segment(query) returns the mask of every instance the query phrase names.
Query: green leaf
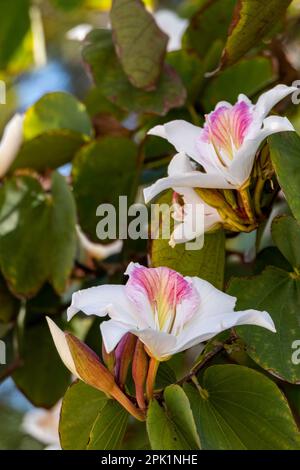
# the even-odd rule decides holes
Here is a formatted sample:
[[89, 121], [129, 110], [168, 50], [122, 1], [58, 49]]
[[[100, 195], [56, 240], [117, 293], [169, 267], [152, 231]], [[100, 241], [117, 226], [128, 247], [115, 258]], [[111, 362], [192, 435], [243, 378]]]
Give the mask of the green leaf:
[[82, 148], [74, 159], [72, 173], [74, 194], [77, 205], [79, 220], [81, 227], [89, 236], [94, 241], [99, 241], [96, 235], [96, 226], [100, 219], [96, 215], [96, 211], [98, 206], [103, 203], [111, 203], [118, 212], [119, 202], [119, 196], [131, 196], [136, 176], [137, 148], [135, 144], [130, 140], [124, 137], [105, 137]]
[[156, 389], [162, 389], [175, 382], [176, 382], [176, 377], [175, 373], [171, 367], [165, 362], [162, 362], [159, 367], [156, 379], [155, 386]]
[[29, 14], [30, 0], [15, 0], [14, 2], [4, 1], [1, 2], [0, 31], [0, 70], [4, 70], [21, 44], [30, 26]]
[[154, 91], [147, 91], [135, 88], [128, 80], [117, 58], [112, 39], [111, 31], [105, 30], [94, 30], [88, 35], [86, 45], [83, 49], [83, 58], [90, 68], [96, 85], [101, 91], [105, 97], [121, 108], [131, 112], [144, 113], [150, 113], [164, 115], [172, 108], [180, 107], [184, 104], [186, 96], [186, 92], [180, 80], [175, 71], [166, 65]]
[[135, 87], [150, 90], [155, 88], [156, 83], [159, 78], [164, 60], [168, 40], [168, 36], [160, 30], [150, 12], [146, 10], [144, 5], [141, 0], [113, 0], [110, 15], [114, 40], [117, 54], [124, 70], [129, 80]]
[[155, 399], [150, 404], [147, 417], [147, 430], [152, 450], [190, 450], [199, 449], [200, 443], [192, 413], [188, 399], [182, 388], [177, 385], [171, 385], [165, 389], [164, 395], [165, 403], [165, 408], [161, 407]]
[[119, 449], [121, 445], [127, 427], [128, 415], [127, 411], [116, 401], [110, 399], [100, 411], [92, 428], [89, 443], [87, 447], [88, 450], [112, 450]]
[[42, 172], [48, 169], [55, 169], [71, 161], [81, 146], [86, 142], [86, 138], [81, 134], [65, 130], [51, 130], [53, 131], [48, 131], [32, 139], [24, 142], [15, 160], [10, 169], [10, 173], [21, 168], [32, 168], [38, 172]]
[[60, 419], [59, 430], [62, 448], [65, 450], [85, 450], [89, 442], [91, 430], [99, 413], [107, 403], [108, 399], [105, 394], [91, 387], [80, 381], [76, 381], [68, 389], [63, 399]]
[[221, 67], [229, 66], [236, 62], [255, 46], [260, 44], [261, 40], [273, 29], [275, 24], [283, 17], [287, 8], [292, 0], [270, 0], [266, 1], [256, 0], [238, 0], [234, 13], [229, 33], [222, 57], [221, 62]]
[[300, 367], [292, 363], [292, 345], [294, 341], [299, 339], [300, 327], [300, 319], [298, 309], [300, 302], [300, 278], [275, 267], [268, 267], [262, 274], [249, 279], [235, 279], [230, 283], [229, 294], [238, 297], [237, 309], [242, 310], [250, 308], [268, 312], [272, 316], [277, 332], [273, 333], [263, 328], [255, 326], [241, 326], [236, 329], [238, 334], [247, 345], [247, 352], [251, 358], [263, 368], [274, 375], [292, 383], [300, 383]]
[[195, 50], [201, 58], [206, 57], [209, 52], [217, 42], [225, 43], [229, 26], [236, 0], [205, 0], [198, 10], [191, 19], [190, 24], [185, 33], [183, 39], [184, 48]]
[[0, 322], [7, 323], [15, 319], [19, 311], [20, 305], [19, 300], [14, 297], [9, 290], [6, 283], [4, 279], [0, 275]]
[[44, 446], [28, 435], [22, 430], [22, 426], [23, 416], [21, 412], [11, 407], [5, 405], [5, 403], [1, 403], [0, 414], [0, 450], [42, 450]]
[[234, 450], [277, 450], [300, 449], [300, 436], [287, 403], [283, 395], [274, 383], [262, 374], [243, 366], [233, 365], [216, 365], [208, 368], [204, 373], [201, 385], [202, 389], [201, 394], [194, 385], [185, 385], [185, 391], [190, 401], [203, 449]]
[[263, 57], [253, 57], [255, 58], [246, 59], [241, 61], [210, 80], [203, 93], [203, 103], [206, 111], [211, 111], [219, 101], [225, 100], [234, 103], [240, 93], [243, 93], [250, 97], [254, 95], [276, 80], [276, 74], [274, 69], [274, 65], [271, 58]]
[[16, 384], [25, 395], [35, 406], [49, 408], [55, 405], [58, 400], [62, 397], [68, 386], [70, 381], [70, 374], [62, 362], [57, 352], [45, 321], [43, 323], [26, 328], [22, 337], [21, 352], [21, 356], [24, 365], [13, 374], [13, 378]]
[[182, 49], [181, 50], [173, 51], [167, 54], [166, 62], [174, 68], [180, 77], [187, 91], [187, 98], [188, 102], [193, 103], [196, 99], [201, 89], [204, 79], [204, 72], [205, 74], [204, 66], [202, 62], [197, 55], [193, 54], [189, 54], [186, 50]]
[[268, 138], [271, 158], [281, 187], [284, 193], [295, 218], [300, 222], [300, 195], [299, 191], [300, 183], [300, 137], [294, 132], [284, 132], [272, 136]]
[[[186, 250], [185, 244], [177, 244], [173, 249], [168, 245], [169, 240], [163, 239], [153, 239], [151, 245], [151, 263], [153, 267], [165, 266], [175, 270], [186, 276], [197, 276], [208, 281], [218, 288], [222, 290], [224, 279], [225, 253], [225, 238], [223, 230], [219, 230], [218, 232], [205, 235], [203, 248], [200, 250]], [[156, 202], [160, 204], [166, 203], [170, 204], [171, 200], [171, 192], [169, 191]]]
[[290, 216], [279, 216], [274, 219], [272, 225], [272, 237], [275, 243], [285, 257], [294, 268], [300, 269], [300, 226], [294, 218]]
[[52, 194], [48, 195], [42, 188], [39, 182], [31, 176], [18, 176], [6, 181], [0, 190], [0, 263], [3, 274], [13, 291], [17, 294], [30, 297], [34, 295], [46, 281], [50, 281], [58, 292], [63, 291], [72, 267], [76, 249], [76, 236], [75, 227], [76, 219], [75, 206], [71, 192], [64, 178], [57, 173], [53, 173], [52, 180]]
[[27, 140], [32, 139], [48, 131], [55, 130], [67, 130], [90, 136], [92, 132], [91, 122], [84, 105], [71, 95], [64, 92], [55, 92], [46, 94], [31, 107], [26, 111], [24, 122], [24, 135]]

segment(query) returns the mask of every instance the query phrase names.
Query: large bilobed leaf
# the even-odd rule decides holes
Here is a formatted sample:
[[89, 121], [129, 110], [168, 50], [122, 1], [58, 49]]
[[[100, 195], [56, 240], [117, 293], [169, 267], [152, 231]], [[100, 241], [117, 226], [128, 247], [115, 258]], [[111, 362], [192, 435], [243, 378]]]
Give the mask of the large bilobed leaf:
[[48, 131], [59, 130], [69, 130], [84, 135], [90, 136], [92, 132], [91, 122], [84, 105], [71, 95], [64, 92], [54, 92], [45, 95], [26, 111], [24, 122], [24, 137], [28, 140], [38, 136]]
[[238, 0], [234, 13], [230, 29], [225, 47], [223, 53], [221, 61], [221, 67], [229, 66], [235, 63], [251, 49], [260, 44], [262, 39], [266, 37], [274, 27], [275, 24], [281, 20], [284, 15], [287, 8], [292, 0], [270, 0], [266, 1], [260, 0]]
[[107, 403], [108, 397], [103, 393], [78, 380], [69, 387], [63, 399], [61, 414], [60, 418], [59, 431], [62, 448], [65, 450], [85, 450], [89, 442], [91, 430], [99, 413]]
[[131, 196], [134, 185], [136, 173], [137, 146], [130, 140], [123, 137], [105, 137], [101, 139], [93, 142], [80, 150], [73, 163], [73, 171], [72, 169], [74, 194], [77, 204], [78, 214], [81, 227], [89, 236], [93, 241], [99, 241], [96, 235], [96, 227], [100, 219], [96, 214], [97, 207], [101, 204], [106, 203], [112, 204], [116, 210], [118, 217], [119, 201], [119, 196], [129, 196], [128, 204], [131, 205]]
[[75, 230], [76, 216], [74, 200], [65, 179], [57, 173], [53, 173], [52, 180], [52, 194], [48, 195], [42, 188], [39, 182], [31, 176], [17, 176], [5, 182], [0, 191], [0, 263], [3, 274], [13, 291], [20, 295], [29, 297], [34, 295], [46, 281], [50, 281], [57, 291], [63, 291], [72, 267], [76, 248], [76, 234]]
[[285, 257], [293, 267], [299, 270], [300, 268], [300, 225], [293, 217], [289, 216], [280, 216], [275, 218], [272, 224], [272, 237], [275, 243]]
[[269, 267], [261, 274], [249, 279], [234, 279], [229, 285], [229, 294], [238, 297], [236, 310], [242, 310], [250, 308], [268, 312], [274, 321], [277, 332], [273, 333], [263, 328], [255, 326], [241, 326], [236, 329], [238, 334], [246, 344], [248, 353], [253, 360], [270, 373], [292, 383], [300, 383], [300, 367], [292, 363], [292, 343], [300, 338], [300, 317], [299, 313], [300, 295], [300, 278], [295, 275], [274, 267]]
[[263, 57], [256, 57], [243, 60], [222, 72], [221, 74], [211, 79], [204, 91], [202, 99], [206, 111], [211, 111], [219, 101], [225, 100], [234, 103], [240, 93], [243, 93], [250, 97], [254, 95], [276, 80], [277, 76], [271, 58]]
[[81, 146], [86, 142], [86, 138], [81, 134], [70, 131], [62, 130], [56, 130], [52, 131], [48, 131], [30, 140], [24, 142], [15, 160], [10, 169], [10, 173], [21, 168], [32, 168], [37, 171], [42, 172], [48, 169], [56, 169], [71, 161]]
[[119, 62], [115, 52], [111, 31], [105, 30], [94, 30], [88, 35], [86, 45], [83, 49], [83, 57], [89, 68], [93, 76], [96, 86], [100, 88], [104, 96], [121, 108], [128, 111], [164, 115], [171, 109], [182, 106], [186, 98], [186, 92], [179, 77], [171, 67], [165, 66], [163, 71], [157, 83], [155, 91], [147, 91], [138, 89], [131, 84], [127, 78]]
[[187, 397], [182, 388], [177, 385], [171, 385], [165, 389], [164, 396], [165, 406], [161, 407], [157, 401], [153, 400], [150, 404], [147, 417], [147, 430], [152, 450], [192, 450], [199, 449], [200, 445], [199, 439], [190, 405]]
[[120, 448], [127, 426], [129, 414], [117, 401], [109, 400], [100, 411], [91, 430], [89, 443], [87, 447], [88, 450], [115, 450]]
[[63, 396], [70, 382], [70, 374], [62, 362], [57, 352], [45, 321], [43, 323], [26, 328], [22, 336], [21, 350], [20, 353], [24, 365], [13, 374], [13, 378], [16, 384], [29, 400], [36, 406], [49, 408], [55, 405], [58, 400]]
[[[175, 270], [186, 276], [197, 276], [208, 281], [218, 288], [222, 290], [224, 281], [225, 253], [225, 236], [222, 229], [214, 233], [204, 235], [204, 247], [200, 250], [187, 250], [184, 243], [178, 244], [173, 248], [169, 246], [169, 240], [165, 239], [156, 239], [152, 240], [150, 253], [151, 259], [151, 263], [153, 267], [165, 266]], [[157, 204], [170, 204], [172, 196], [170, 190], [164, 195], [157, 200]]]
[[30, 0], [15, 0], [14, 2], [6, 1], [1, 1], [0, 30], [0, 69], [4, 70], [21, 44], [29, 28], [30, 24], [29, 14]]
[[288, 405], [283, 395], [274, 382], [258, 372], [243, 366], [233, 365], [216, 365], [208, 368], [204, 373], [201, 385], [203, 389], [201, 396], [195, 385], [185, 385], [184, 389], [190, 401], [203, 449], [212, 450], [287, 450], [300, 449], [300, 434], [294, 421]]
[[148, 90], [155, 88], [156, 84], [161, 72], [166, 50], [168, 40], [168, 36], [160, 30], [150, 12], [146, 10], [144, 5], [141, 0], [113, 0], [110, 15], [114, 41], [116, 47], [116, 51], [125, 72], [130, 82], [136, 87]]
[[300, 184], [300, 137], [294, 132], [286, 132], [282, 133], [276, 134], [268, 138], [270, 149], [271, 158], [281, 187], [286, 197], [288, 203], [296, 219], [300, 222], [300, 194], [299, 190]]
[[207, 0], [201, 3], [203, 3], [191, 19], [190, 24], [185, 33], [183, 39], [184, 48], [195, 50], [201, 58], [206, 57], [209, 51], [213, 48], [215, 43], [220, 41], [225, 44], [227, 34], [236, 0]]

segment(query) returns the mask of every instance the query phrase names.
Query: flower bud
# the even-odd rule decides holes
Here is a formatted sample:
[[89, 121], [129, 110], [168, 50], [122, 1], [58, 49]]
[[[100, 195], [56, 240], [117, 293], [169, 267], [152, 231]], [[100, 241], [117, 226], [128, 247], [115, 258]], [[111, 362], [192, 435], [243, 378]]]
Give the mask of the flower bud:
[[137, 340], [134, 353], [132, 368], [132, 375], [135, 385], [137, 403], [141, 409], [145, 409], [146, 405], [144, 397], [144, 387], [148, 371], [148, 357], [145, 350], [144, 345], [140, 340]]

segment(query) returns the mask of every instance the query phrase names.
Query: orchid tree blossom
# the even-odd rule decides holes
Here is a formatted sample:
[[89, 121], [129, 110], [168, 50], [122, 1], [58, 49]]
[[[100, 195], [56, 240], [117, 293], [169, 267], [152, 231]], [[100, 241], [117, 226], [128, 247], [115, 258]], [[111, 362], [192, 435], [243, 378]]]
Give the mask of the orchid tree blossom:
[[174, 354], [206, 341], [222, 331], [237, 325], [246, 324], [251, 324], [264, 327], [275, 333], [275, 326], [269, 314], [255, 310], [235, 311], [236, 298], [222, 292], [215, 288], [208, 282], [197, 277], [184, 277], [175, 271], [166, 267], [152, 268], [147, 268], [135, 263], [130, 263], [125, 273], [129, 278], [126, 285], [104, 285], [83, 290], [73, 294], [72, 303], [68, 310], [68, 317], [69, 321], [79, 310], [88, 315], [94, 315], [102, 317], [108, 315], [110, 319], [101, 323], [101, 332], [107, 353], [113, 351], [124, 335], [130, 332], [137, 336], [144, 344], [149, 355], [160, 361], [167, 360]]
[[117, 240], [109, 244], [104, 244], [91, 242], [86, 236], [79, 225], [77, 223], [76, 229], [78, 240], [80, 245], [86, 253], [88, 255], [97, 260], [103, 260], [111, 256], [119, 254], [122, 250], [123, 246], [123, 242], [121, 240]]
[[[137, 263], [130, 263], [125, 273], [129, 278], [126, 285], [104, 285], [79, 291], [73, 294], [71, 305], [67, 311], [69, 321], [79, 310], [87, 315], [108, 316], [109, 320], [102, 322], [100, 326], [105, 350], [107, 354], [112, 353], [126, 335], [131, 334], [139, 338], [138, 344], [142, 343], [146, 352], [151, 357], [146, 384], [148, 399], [152, 396], [155, 377], [159, 363], [167, 360], [174, 354], [206, 341], [223, 331], [238, 325], [256, 325], [275, 332], [275, 326], [268, 312], [253, 310], [235, 311], [236, 298], [219, 291], [208, 282], [197, 277], [184, 277], [177, 272], [166, 267], [147, 268]], [[64, 363], [75, 376], [119, 400], [127, 409], [131, 406], [130, 413], [135, 414], [132, 403], [127, 400], [114, 382], [113, 376], [100, 362], [99, 358], [85, 345], [70, 334], [60, 330], [52, 320], [48, 319], [49, 327], [57, 349]]]
[[8, 123], [5, 127], [0, 145], [0, 178], [4, 177], [7, 172], [14, 161], [18, 153], [23, 142], [23, 124], [24, 116], [20, 114], [16, 114]]
[[49, 410], [46, 410], [42, 408], [34, 408], [28, 411], [24, 416], [22, 427], [23, 431], [46, 446], [44, 450], [61, 450], [59, 435], [59, 420], [62, 402], [60, 400], [54, 407]]
[[[223, 220], [218, 211], [203, 201], [194, 189], [183, 187], [175, 187], [173, 197], [173, 217], [176, 222], [175, 227], [169, 242], [170, 246], [173, 247], [177, 244], [187, 242], [201, 236], [206, 232], [217, 227]], [[178, 153], [173, 159], [169, 166], [169, 176], [181, 175], [185, 172], [194, 171], [191, 162], [187, 159], [183, 153]], [[179, 204], [180, 196], [181, 196], [183, 204]]]
[[[205, 122], [202, 128], [182, 120], [176, 120], [163, 125], [159, 125], [150, 130], [148, 134], [162, 137], [169, 141], [174, 146], [178, 153], [183, 154], [188, 168], [184, 173], [171, 174], [167, 177], [159, 180], [143, 192], [147, 203], [164, 190], [177, 187], [194, 188], [241, 189], [247, 185], [253, 166], [256, 154], [263, 141], [272, 134], [284, 131], [295, 131], [292, 125], [286, 117], [273, 116], [267, 117], [268, 114], [278, 102], [298, 89], [294, 86], [278, 85], [261, 95], [255, 105], [244, 95], [240, 93], [237, 103], [233, 105], [224, 101], [218, 103], [214, 111], [205, 116]], [[196, 165], [201, 165], [204, 172], [197, 170]], [[178, 159], [170, 163], [173, 166], [177, 164]], [[194, 167], [188, 166], [190, 158]]]

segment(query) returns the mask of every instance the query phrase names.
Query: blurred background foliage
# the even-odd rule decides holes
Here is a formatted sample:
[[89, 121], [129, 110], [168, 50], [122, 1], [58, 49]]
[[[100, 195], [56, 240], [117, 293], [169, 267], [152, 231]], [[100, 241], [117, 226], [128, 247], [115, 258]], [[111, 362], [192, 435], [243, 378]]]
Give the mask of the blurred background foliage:
[[[211, 111], [219, 100], [235, 101], [240, 92], [254, 99], [263, 91], [277, 83], [289, 84], [300, 77], [300, 0], [270, 2], [269, 20], [258, 18], [247, 26], [247, 44], [233, 34], [228, 43], [227, 37], [236, 4], [235, 0], [146, 1], [147, 7], [154, 12], [168, 9], [175, 13], [182, 22], [169, 27], [169, 51], [164, 54], [167, 38], [152, 25], [150, 40], [142, 35], [134, 48], [131, 41], [118, 51], [113, 44], [122, 39], [122, 21], [116, 16], [109, 17], [110, 0], [0, 0], [0, 77], [6, 84], [6, 105], [1, 105], [0, 124], [1, 132], [15, 111], [25, 113], [23, 143], [7, 175], [2, 175], [0, 193], [0, 335], [7, 345], [7, 365], [0, 365], [0, 449], [19, 448], [41, 448], [42, 444], [27, 435], [21, 426], [23, 414], [33, 406], [51, 409], [64, 394], [71, 378], [58, 357], [45, 324], [45, 315], [51, 315], [58, 323], [65, 324], [65, 312], [73, 292], [79, 288], [108, 282], [123, 283], [122, 273], [129, 260], [147, 262], [147, 244], [145, 240], [126, 241], [123, 251], [96, 246], [96, 207], [103, 202], [117, 203], [119, 195], [129, 195], [130, 201], [141, 200], [141, 187], [164, 175], [174, 149], [156, 136], [145, 139], [146, 130], [155, 125], [178, 117], [201, 125], [204, 113]], [[255, 264], [254, 257], [258, 238], [256, 233], [231, 237], [226, 240], [226, 260], [217, 256], [217, 245], [224, 243], [224, 235], [209, 235], [205, 251], [187, 262], [202, 276], [222, 288], [225, 261], [225, 286], [232, 277], [260, 273], [268, 263], [289, 270], [289, 264], [272, 242], [269, 223], [259, 235], [259, 253]], [[101, 355], [99, 320], [75, 319], [67, 326]], [[162, 372], [165, 385], [181, 375], [195, 354], [175, 356]], [[148, 447], [146, 436], [130, 424], [123, 444], [125, 448]], [[285, 102], [279, 105], [277, 112], [284, 111], [300, 132], [300, 108]], [[164, 262], [183, 272], [185, 263], [178, 264], [182, 248], [178, 247]], [[153, 65], [141, 75], [136, 65], [143, 49]], [[279, 195], [271, 217], [289, 211], [284, 198]], [[154, 263], [164, 259], [165, 246], [151, 246]], [[291, 391], [290, 395], [299, 414], [299, 393]], [[77, 222], [88, 239], [83, 242], [75, 227]], [[136, 27], [143, 29], [143, 19], [133, 15], [131, 21], [137, 21]], [[214, 256], [216, 261], [208, 270], [206, 261]], [[178, 35], [183, 29], [182, 47], [178, 46]], [[114, 30], [114, 38], [109, 27], [110, 20]], [[159, 33], [159, 42], [151, 46]]]

